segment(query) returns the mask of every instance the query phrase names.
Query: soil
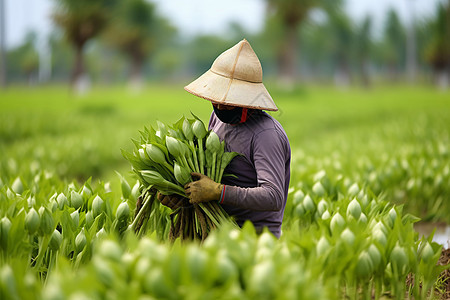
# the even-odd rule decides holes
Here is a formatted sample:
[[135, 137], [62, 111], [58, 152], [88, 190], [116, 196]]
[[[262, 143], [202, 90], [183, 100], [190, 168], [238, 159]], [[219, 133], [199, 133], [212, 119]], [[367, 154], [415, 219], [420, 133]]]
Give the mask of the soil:
[[[441, 280], [442, 284], [442, 292], [441, 299], [450, 299], [450, 269], [445, 269], [440, 275]], [[438, 265], [449, 265], [450, 263], [450, 248], [448, 249], [444, 249], [438, 262]]]

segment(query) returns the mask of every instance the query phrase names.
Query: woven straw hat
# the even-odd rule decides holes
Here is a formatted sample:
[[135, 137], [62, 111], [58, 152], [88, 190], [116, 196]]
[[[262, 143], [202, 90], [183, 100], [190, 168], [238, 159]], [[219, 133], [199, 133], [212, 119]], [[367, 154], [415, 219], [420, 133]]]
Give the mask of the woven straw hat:
[[209, 70], [184, 88], [189, 93], [208, 100], [215, 104], [219, 104], [272, 111], [277, 111], [278, 109], [262, 82], [262, 68], [259, 59], [251, 47], [247, 40], [243, 40], [217, 57]]

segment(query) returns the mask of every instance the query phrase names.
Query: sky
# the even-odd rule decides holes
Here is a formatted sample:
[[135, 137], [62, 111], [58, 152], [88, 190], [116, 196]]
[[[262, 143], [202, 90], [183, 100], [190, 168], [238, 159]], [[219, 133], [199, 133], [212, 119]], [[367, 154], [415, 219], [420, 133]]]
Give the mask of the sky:
[[[237, 22], [244, 28], [253, 33], [257, 32], [262, 28], [265, 14], [265, 0], [259, 0], [156, 0], [151, 1], [157, 4], [159, 11], [171, 21], [183, 35], [188, 36], [207, 33], [220, 34], [225, 32], [230, 22]], [[41, 38], [45, 38], [54, 28], [49, 17], [56, 2], [55, 0], [3, 0], [6, 7], [6, 44], [8, 48], [16, 47], [22, 43], [27, 33], [32, 30], [36, 31]], [[346, 0], [346, 10], [355, 21], [363, 19], [366, 15], [371, 14], [374, 18], [375, 28], [381, 29], [385, 14], [390, 8], [394, 8], [405, 22], [409, 22], [409, 3], [413, 4], [414, 15], [418, 18], [422, 18], [434, 14], [437, 2], [442, 2], [442, 0]]]

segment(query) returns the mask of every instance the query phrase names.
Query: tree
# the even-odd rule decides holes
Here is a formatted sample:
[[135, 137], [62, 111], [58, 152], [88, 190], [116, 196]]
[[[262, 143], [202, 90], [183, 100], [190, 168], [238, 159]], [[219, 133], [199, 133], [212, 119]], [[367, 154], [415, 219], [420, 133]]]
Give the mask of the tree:
[[114, 11], [113, 21], [106, 32], [105, 36], [107, 41], [122, 51], [131, 60], [131, 66], [129, 76], [131, 86], [139, 89], [142, 83], [142, 73], [143, 65], [148, 57], [154, 54], [155, 50], [172, 37], [175, 31], [169, 24], [168, 21], [157, 15], [154, 4], [143, 0], [121, 0]]
[[297, 62], [297, 56], [299, 44], [298, 35], [298, 29], [308, 16], [309, 12], [316, 8], [324, 8], [331, 9], [339, 5], [341, 1], [325, 0], [268, 0], [268, 11], [273, 12], [274, 16], [279, 20], [282, 30], [282, 35], [278, 44], [277, 57], [277, 63], [279, 67], [279, 74], [282, 80], [289, 82], [293, 80], [296, 76]]
[[391, 9], [388, 14], [387, 19], [384, 30], [384, 39], [382, 47], [383, 55], [383, 60], [387, 65], [391, 81], [392, 80], [396, 80], [402, 67], [404, 64], [405, 42], [406, 38], [405, 34], [405, 30], [395, 10]]
[[427, 50], [427, 59], [431, 65], [435, 73], [437, 84], [443, 88], [447, 88], [450, 74], [450, 4], [449, 0], [446, 5], [440, 3], [437, 10], [436, 19], [431, 23], [432, 35], [430, 43]]
[[356, 47], [357, 57], [359, 69], [363, 86], [367, 88], [370, 86], [370, 81], [369, 77], [368, 70], [369, 59], [372, 41], [371, 36], [372, 20], [370, 16], [366, 16], [362, 23], [357, 31], [356, 42]]
[[332, 42], [332, 47], [331, 47], [336, 65], [335, 82], [338, 86], [347, 86], [350, 82], [350, 63], [353, 51], [352, 46], [354, 42], [354, 32], [352, 23], [347, 15], [341, 10], [337, 10], [330, 14], [328, 30], [331, 34], [330, 38]]
[[410, 17], [410, 21], [407, 27], [406, 34], [406, 69], [409, 81], [414, 83], [415, 79], [417, 70], [417, 46], [415, 26], [415, 20], [413, 4], [413, 0], [407, 0]]
[[239, 41], [231, 41], [223, 38], [219, 36], [211, 35], [201, 35], [196, 37], [188, 44], [191, 44], [187, 47], [190, 55], [189, 57], [191, 65], [190, 68], [193, 73], [200, 75], [206, 71], [210, 68], [213, 62], [224, 50], [229, 48], [233, 45]]
[[7, 64], [6, 59], [6, 40], [5, 36], [6, 32], [5, 7], [4, 0], [0, 0], [0, 86], [5, 87], [7, 82], [6, 75]]
[[49, 43], [51, 50], [52, 55], [51, 59], [52, 77], [58, 81], [62, 80], [63, 81], [70, 80], [70, 75], [73, 68], [74, 62], [74, 55], [73, 57], [71, 46], [67, 40], [62, 37], [58, 34], [53, 33], [49, 39]]
[[81, 81], [85, 73], [85, 69], [83, 55], [83, 49], [88, 41], [99, 34], [104, 29], [108, 22], [110, 16], [110, 12], [115, 2], [114, 0], [56, 0], [59, 5], [52, 16], [55, 23], [61, 27], [67, 39], [75, 50], [75, 59], [71, 79], [71, 84], [73, 88], [78, 88]]
[[37, 78], [37, 74], [39, 66], [39, 60], [38, 53], [35, 48], [36, 39], [37, 37], [35, 33], [30, 32], [27, 35], [23, 44], [16, 48], [8, 52], [7, 59], [9, 63], [7, 71], [11, 80], [26, 80], [30, 85]]

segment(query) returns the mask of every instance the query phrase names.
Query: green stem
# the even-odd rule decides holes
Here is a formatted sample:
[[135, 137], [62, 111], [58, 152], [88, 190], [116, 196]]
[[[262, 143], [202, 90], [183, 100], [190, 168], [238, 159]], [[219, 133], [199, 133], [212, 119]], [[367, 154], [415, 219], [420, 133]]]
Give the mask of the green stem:
[[190, 139], [189, 143], [193, 150], [192, 152], [194, 164], [195, 170], [196, 172], [200, 173], [200, 169], [198, 164], [198, 160], [195, 146], [193, 141], [191, 140]]
[[173, 166], [166, 162], [164, 162], [164, 167], [171, 173], [173, 173]]
[[191, 157], [188, 156], [187, 161], [192, 172], [196, 171], [194, 163], [192, 161]]
[[203, 148], [203, 139], [198, 139], [199, 149], [199, 155], [200, 169], [200, 173], [204, 174], [205, 172], [204, 168], [205, 160], [205, 156]]
[[215, 179], [215, 175], [216, 163], [216, 159], [217, 153], [215, 152], [212, 153], [212, 157], [211, 168], [212, 168], [211, 173], [211, 177], [209, 177], [213, 180]]
[[50, 240], [50, 236], [49, 235], [45, 235], [40, 244], [39, 250], [38, 254], [36, 258], [36, 263], [34, 267], [36, 270], [40, 270], [41, 266], [45, 256], [48, 245]]
[[375, 293], [375, 299], [379, 299], [380, 298], [382, 289], [381, 278], [377, 279], [374, 278], [374, 280], [376, 280], [375, 286], [376, 284]]
[[142, 215], [149, 205], [151, 205], [151, 202], [153, 202], [156, 194], [152, 194], [148, 197], [145, 197], [146, 201], [145, 202], [138, 213], [138, 214], [134, 220], [133, 221], [131, 225], [130, 225], [133, 230], [135, 230], [136, 225], [138, 222], [138, 221]]
[[203, 204], [205, 203], [199, 203], [199, 205], [205, 213], [213, 223], [217, 226], [219, 226], [219, 222], [216, 219], [211, 213], [208, 208]]
[[222, 159], [221, 157], [217, 157], [216, 160], [217, 160], [216, 165], [216, 169], [215, 182], [216, 182], [220, 183], [221, 177], [221, 163]]

